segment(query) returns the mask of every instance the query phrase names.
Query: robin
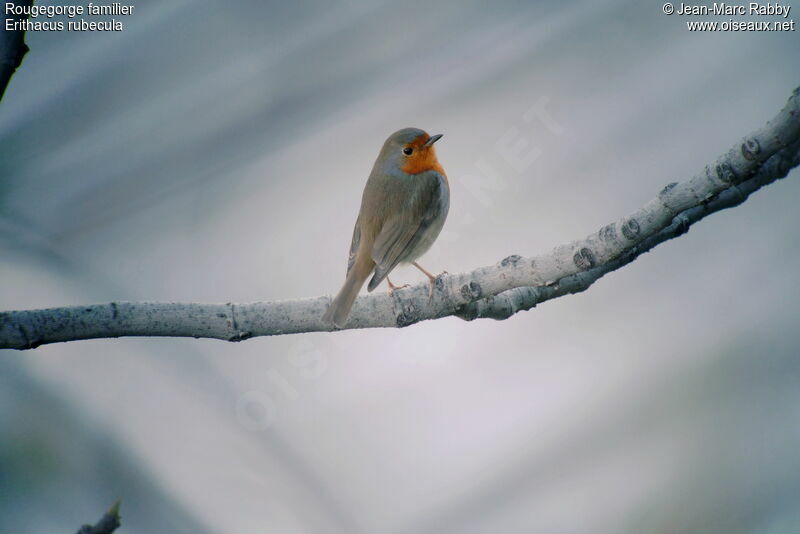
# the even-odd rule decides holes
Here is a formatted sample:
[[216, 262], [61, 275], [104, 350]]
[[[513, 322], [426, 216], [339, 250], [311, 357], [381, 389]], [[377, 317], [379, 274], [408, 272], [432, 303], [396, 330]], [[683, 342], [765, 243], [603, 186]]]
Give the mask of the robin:
[[414, 261], [425, 253], [437, 238], [443, 226], [449, 210], [449, 184], [444, 170], [437, 159], [433, 144], [441, 138], [442, 134], [431, 136], [418, 128], [404, 128], [390, 135], [380, 152], [364, 189], [359, 215], [356, 221], [351, 244], [346, 279], [343, 286], [324, 315], [323, 320], [340, 328], [344, 326], [355, 298], [368, 277], [372, 276], [367, 288], [370, 293], [386, 278], [390, 295], [398, 288], [388, 278], [389, 273], [401, 262], [410, 263], [422, 271], [430, 280], [429, 296], [432, 296], [436, 277]]

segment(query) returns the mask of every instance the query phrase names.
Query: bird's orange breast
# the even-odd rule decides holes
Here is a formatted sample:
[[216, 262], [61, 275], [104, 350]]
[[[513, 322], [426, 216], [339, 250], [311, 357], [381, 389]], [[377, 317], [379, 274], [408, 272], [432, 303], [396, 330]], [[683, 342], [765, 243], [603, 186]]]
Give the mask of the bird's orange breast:
[[434, 146], [424, 146], [430, 137], [426, 134], [420, 136], [409, 145], [414, 148], [414, 152], [408, 157], [406, 162], [402, 165], [401, 170], [406, 173], [411, 174], [417, 174], [432, 170], [439, 172], [447, 180], [444, 169], [438, 161]]

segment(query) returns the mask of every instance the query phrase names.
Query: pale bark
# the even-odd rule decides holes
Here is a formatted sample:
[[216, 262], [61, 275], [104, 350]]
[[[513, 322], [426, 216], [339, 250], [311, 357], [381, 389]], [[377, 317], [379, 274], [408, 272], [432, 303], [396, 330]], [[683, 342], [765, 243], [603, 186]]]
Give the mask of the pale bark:
[[[557, 246], [550, 252], [531, 257], [512, 255], [498, 263], [463, 273], [443, 275], [437, 279], [433, 297], [429, 299], [427, 283], [396, 291], [392, 297], [385, 293], [362, 296], [357, 299], [346, 328], [403, 327], [425, 320], [454, 315], [469, 320], [480, 317], [503, 319], [555, 297], [584, 290], [603, 275], [625, 265], [660, 243], [685, 233], [691, 224], [716, 211], [740, 204], [754, 191], [784, 176], [800, 162], [800, 91], [799, 87], [793, 93], [784, 109], [764, 127], [744, 139], [695, 176], [683, 182], [669, 184], [644, 206], [582, 239]], [[242, 304], [116, 303], [0, 313], [0, 348], [26, 349], [49, 343], [83, 339], [140, 336], [200, 337], [240, 341], [251, 337], [334, 330], [320, 319], [332, 298], [324, 296], [297, 300]]]

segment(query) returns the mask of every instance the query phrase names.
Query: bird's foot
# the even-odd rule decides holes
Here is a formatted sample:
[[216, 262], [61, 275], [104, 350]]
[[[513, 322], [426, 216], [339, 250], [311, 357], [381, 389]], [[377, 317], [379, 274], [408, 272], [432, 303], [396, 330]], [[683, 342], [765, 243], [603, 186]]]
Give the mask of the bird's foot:
[[446, 271], [442, 271], [439, 275], [434, 275], [415, 262], [412, 262], [412, 264], [425, 274], [429, 281], [429, 300], [433, 297], [434, 290], [436, 285], [436, 280], [446, 274], [450, 274]]
[[394, 296], [394, 291], [408, 287], [409, 287], [409, 284], [405, 284], [401, 286], [397, 286], [392, 283], [389, 279], [388, 276], [386, 280], [389, 288], [388, 293], [390, 297]]

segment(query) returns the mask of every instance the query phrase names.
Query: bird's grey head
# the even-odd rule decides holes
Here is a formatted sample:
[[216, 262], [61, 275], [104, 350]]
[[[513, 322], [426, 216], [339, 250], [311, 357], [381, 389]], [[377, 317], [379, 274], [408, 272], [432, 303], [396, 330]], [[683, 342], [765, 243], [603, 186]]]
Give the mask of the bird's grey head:
[[415, 158], [420, 151], [425, 151], [435, 143], [442, 135], [429, 136], [423, 129], [409, 127], [401, 129], [395, 132], [388, 137], [383, 147], [376, 163], [381, 166], [382, 172], [398, 172], [400, 168], [407, 164], [409, 160]]

